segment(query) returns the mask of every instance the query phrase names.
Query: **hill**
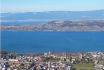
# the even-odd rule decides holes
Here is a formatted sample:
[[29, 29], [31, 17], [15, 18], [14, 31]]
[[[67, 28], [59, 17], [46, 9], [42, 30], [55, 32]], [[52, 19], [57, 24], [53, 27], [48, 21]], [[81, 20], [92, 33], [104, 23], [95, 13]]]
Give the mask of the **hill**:
[[2, 31], [104, 31], [104, 20], [91, 20], [77, 21], [64, 21], [60, 20], [62, 21], [58, 20], [57, 21], [53, 21], [49, 22], [46, 24], [31, 24], [17, 25], [2, 25], [1, 28]]

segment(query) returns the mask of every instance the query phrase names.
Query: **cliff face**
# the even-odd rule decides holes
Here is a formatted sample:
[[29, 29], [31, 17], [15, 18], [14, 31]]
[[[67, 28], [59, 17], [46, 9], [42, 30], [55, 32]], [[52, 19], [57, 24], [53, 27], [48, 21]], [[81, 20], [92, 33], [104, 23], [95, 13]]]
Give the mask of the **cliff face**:
[[1, 30], [4, 31], [104, 31], [104, 20], [92, 20], [78, 21], [60, 21], [56, 20], [58, 21], [53, 21], [49, 22], [46, 24], [32, 24], [28, 25], [30, 24], [22, 25], [1, 25]]

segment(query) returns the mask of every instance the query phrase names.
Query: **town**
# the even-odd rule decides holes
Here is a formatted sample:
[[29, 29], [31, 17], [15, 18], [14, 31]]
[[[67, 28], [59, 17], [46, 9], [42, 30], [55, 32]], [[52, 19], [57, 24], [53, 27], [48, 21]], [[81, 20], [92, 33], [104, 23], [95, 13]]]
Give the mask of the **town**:
[[5, 51], [1, 51], [0, 64], [0, 70], [104, 70], [104, 52], [95, 52], [79, 53], [65, 53], [67, 52], [59, 53], [54, 53], [50, 52], [46, 53], [32, 54], [21, 54], [13, 53]]

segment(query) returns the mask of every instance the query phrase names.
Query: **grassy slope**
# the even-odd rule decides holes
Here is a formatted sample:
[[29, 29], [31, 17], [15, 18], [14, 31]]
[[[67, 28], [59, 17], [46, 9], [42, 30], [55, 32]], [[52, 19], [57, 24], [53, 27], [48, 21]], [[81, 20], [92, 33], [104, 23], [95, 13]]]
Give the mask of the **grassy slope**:
[[93, 63], [78, 63], [80, 64], [76, 64], [72, 65], [77, 69], [75, 70], [93, 70]]

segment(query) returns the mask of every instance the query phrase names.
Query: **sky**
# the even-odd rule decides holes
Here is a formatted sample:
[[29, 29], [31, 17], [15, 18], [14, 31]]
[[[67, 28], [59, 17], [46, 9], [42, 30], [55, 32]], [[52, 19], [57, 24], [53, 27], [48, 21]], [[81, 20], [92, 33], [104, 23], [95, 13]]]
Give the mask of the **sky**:
[[84, 11], [95, 10], [104, 9], [104, 0], [1, 0], [1, 12], [36, 12], [51, 11]]

